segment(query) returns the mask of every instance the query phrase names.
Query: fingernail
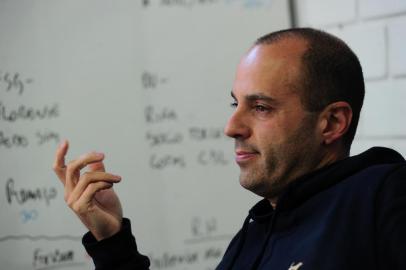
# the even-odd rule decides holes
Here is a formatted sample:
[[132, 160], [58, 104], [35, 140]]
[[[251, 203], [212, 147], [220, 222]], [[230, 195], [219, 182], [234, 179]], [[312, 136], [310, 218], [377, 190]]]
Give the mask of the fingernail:
[[61, 148], [63, 148], [65, 145], [67, 141], [65, 140], [63, 140], [59, 145], [58, 147]]
[[114, 178], [118, 180], [121, 180], [121, 176], [117, 175], [113, 175]]
[[104, 157], [104, 153], [100, 152], [94, 152], [94, 153], [96, 156], [101, 158]]

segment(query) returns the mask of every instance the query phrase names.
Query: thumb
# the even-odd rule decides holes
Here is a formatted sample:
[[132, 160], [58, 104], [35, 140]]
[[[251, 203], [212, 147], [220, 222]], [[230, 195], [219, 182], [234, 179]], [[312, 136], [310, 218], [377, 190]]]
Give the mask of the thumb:
[[103, 162], [101, 161], [97, 162], [89, 164], [88, 163], [88, 167], [89, 171], [93, 172], [94, 171], [105, 172], [105, 167]]

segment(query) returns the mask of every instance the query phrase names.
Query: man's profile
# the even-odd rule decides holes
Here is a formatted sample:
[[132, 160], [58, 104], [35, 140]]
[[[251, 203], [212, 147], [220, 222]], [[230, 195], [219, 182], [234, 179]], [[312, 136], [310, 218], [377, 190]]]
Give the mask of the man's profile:
[[[239, 63], [231, 93], [234, 110], [224, 130], [225, 134], [235, 140], [235, 159], [240, 168], [240, 185], [263, 198], [250, 211], [240, 231], [235, 235], [218, 266], [217, 270], [315, 269], [406, 269], [406, 231], [406, 163], [402, 156], [393, 150], [379, 147], [372, 148], [357, 156], [349, 157], [351, 144], [355, 135], [365, 92], [361, 66], [356, 56], [343, 41], [327, 33], [309, 28], [294, 28], [271, 33], [258, 39]], [[68, 142], [63, 142], [57, 151], [54, 170], [65, 186], [65, 200], [89, 230], [82, 240], [97, 269], [149, 269], [149, 259], [139, 253], [128, 219], [123, 218], [120, 202], [112, 188], [121, 178], [106, 172], [103, 163], [104, 155], [100, 153], [88, 153], [66, 164], [65, 157], [68, 150]], [[86, 167], [90, 170], [85, 173], [79, 172]]]

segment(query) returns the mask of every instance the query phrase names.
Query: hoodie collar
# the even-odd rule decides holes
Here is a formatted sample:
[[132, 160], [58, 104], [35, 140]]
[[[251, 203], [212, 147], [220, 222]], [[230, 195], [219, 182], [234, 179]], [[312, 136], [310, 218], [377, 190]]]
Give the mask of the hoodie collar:
[[[309, 173], [298, 178], [288, 185], [284, 192], [280, 197], [278, 201], [277, 207], [278, 212], [291, 209], [301, 204], [306, 200], [314, 195], [327, 188], [368, 167], [381, 164], [389, 164], [405, 162], [405, 159], [397, 152], [391, 149], [382, 147], [374, 147], [356, 156], [349, 157]], [[249, 212], [249, 217], [258, 222], [262, 222], [269, 221], [275, 211], [267, 199], [263, 199], [254, 206]]]

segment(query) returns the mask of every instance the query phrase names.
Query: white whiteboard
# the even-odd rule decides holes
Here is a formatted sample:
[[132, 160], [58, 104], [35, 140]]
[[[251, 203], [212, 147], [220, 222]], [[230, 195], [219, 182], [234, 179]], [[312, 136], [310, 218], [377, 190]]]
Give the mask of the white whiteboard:
[[233, 235], [237, 232], [247, 211], [258, 198], [241, 188], [238, 183], [238, 168], [233, 163], [232, 142], [221, 133], [229, 113], [230, 93], [235, 68], [241, 56], [256, 38], [263, 34], [289, 26], [288, 0], [144, 0], [140, 1], [74, 0], [0, 0], [0, 183], [3, 190], [0, 194], [0, 269], [15, 270], [38, 269], [93, 269], [92, 263], [81, 245], [80, 239], [85, 229], [63, 201], [63, 188], [51, 170], [56, 146], [61, 139], [68, 138], [71, 144], [70, 159], [89, 151], [95, 150], [105, 152], [108, 171], [121, 175], [124, 181], [115, 187], [124, 207], [124, 215], [132, 220], [133, 230], [141, 251], [152, 259], [152, 269], [178, 269], [203, 270], [214, 269]]

